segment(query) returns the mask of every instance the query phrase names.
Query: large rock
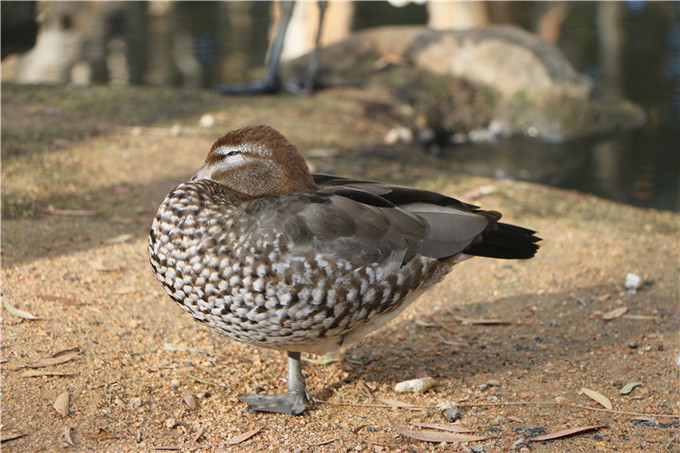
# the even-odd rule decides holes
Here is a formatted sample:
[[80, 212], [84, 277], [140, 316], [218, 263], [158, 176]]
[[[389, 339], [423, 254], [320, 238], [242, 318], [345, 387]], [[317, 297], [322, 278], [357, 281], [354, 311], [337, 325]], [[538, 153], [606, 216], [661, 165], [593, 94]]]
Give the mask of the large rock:
[[[346, 40], [323, 49], [320, 79], [324, 82], [362, 81], [371, 94], [372, 106], [379, 100], [390, 106], [389, 112], [401, 121], [416, 128], [428, 128], [440, 133], [463, 133], [488, 126], [494, 119], [507, 124], [511, 130], [555, 140], [605, 133], [636, 127], [644, 123], [644, 114], [641, 108], [624, 99], [600, 99], [595, 96], [591, 81], [577, 72], [556, 47], [521, 29], [505, 26], [440, 31], [418, 26], [377, 28], [356, 33]], [[283, 70], [284, 79], [290, 80], [301, 77], [309, 57], [305, 56], [289, 63]]]

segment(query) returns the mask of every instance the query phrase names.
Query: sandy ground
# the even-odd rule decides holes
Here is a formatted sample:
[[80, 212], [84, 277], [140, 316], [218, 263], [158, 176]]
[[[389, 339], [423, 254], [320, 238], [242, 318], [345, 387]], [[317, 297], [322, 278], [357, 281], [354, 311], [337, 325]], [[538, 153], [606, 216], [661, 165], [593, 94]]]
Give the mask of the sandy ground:
[[[2, 309], [2, 451], [153, 451], [160, 448], [188, 451], [529, 451], [680, 451], [679, 215], [638, 209], [591, 197], [530, 184], [453, 175], [433, 157], [402, 151], [365, 152], [365, 144], [379, 142], [390, 125], [362, 116], [362, 107], [350, 93], [327, 92], [313, 98], [277, 97], [227, 98], [206, 93], [144, 89], [67, 89], [2, 86], [2, 288], [12, 306], [41, 318], [28, 320]], [[151, 274], [145, 247], [148, 227], [164, 194], [199, 168], [212, 141], [224, 132], [249, 123], [270, 123], [299, 144], [317, 170], [415, 185], [457, 196], [491, 183], [496, 190], [474, 202], [504, 212], [506, 220], [538, 229], [544, 240], [538, 257], [525, 263], [477, 259], [465, 262], [385, 329], [346, 350], [339, 361], [324, 365], [305, 360], [308, 389], [321, 401], [301, 417], [248, 413], [236, 398], [237, 393], [283, 391], [287, 367], [282, 354], [235, 343], [196, 324], [165, 295]], [[426, 442], [401, 435], [392, 425], [420, 431], [413, 423], [448, 423], [442, 408], [455, 404], [462, 417], [454, 423], [490, 439], [466, 443]], [[397, 394], [394, 384], [423, 375], [434, 377], [438, 385], [424, 394]], [[557, 431], [595, 425], [602, 428], [543, 442], [528, 439]], [[639, 275], [644, 283], [635, 295], [622, 288], [628, 272]], [[587, 396], [582, 388], [598, 391], [612, 403], [611, 411]], [[199, 127], [200, 117], [211, 113], [214, 126]], [[628, 383], [640, 383], [626, 395], [620, 391]], [[409, 409], [397, 407], [393, 400], [417, 406]], [[501, 323], [478, 324], [483, 319]]]

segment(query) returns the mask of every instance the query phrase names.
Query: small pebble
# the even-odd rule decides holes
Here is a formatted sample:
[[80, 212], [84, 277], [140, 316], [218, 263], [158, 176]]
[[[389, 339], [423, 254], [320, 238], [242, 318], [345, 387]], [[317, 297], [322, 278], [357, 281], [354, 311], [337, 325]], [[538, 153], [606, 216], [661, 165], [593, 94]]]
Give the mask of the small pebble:
[[134, 408], [139, 408], [141, 407], [143, 403], [142, 398], [136, 397], [130, 399], [130, 405]]
[[408, 392], [419, 393], [424, 393], [428, 390], [436, 386], [437, 382], [434, 378], [427, 376], [429, 377], [419, 378], [401, 382], [395, 385], [394, 390], [398, 393], [404, 393]]
[[177, 389], [180, 386], [181, 382], [181, 381], [177, 379], [172, 379], [170, 383], [170, 388], [173, 390]]
[[484, 447], [481, 445], [475, 445], [471, 447], [470, 447], [472, 451], [477, 452], [475, 453], [480, 453], [484, 451]]
[[167, 419], [166, 419], [164, 425], [165, 423], [166, 428], [171, 429], [172, 429], [178, 426], [177, 420], [174, 418], [169, 418]]
[[182, 134], [182, 128], [180, 124], [176, 123], [171, 127], [170, 131], [170, 135], [173, 136], [178, 136]]
[[628, 347], [632, 349], [634, 349], [638, 348], [638, 343], [634, 341], [632, 341], [628, 343]]
[[454, 422], [460, 419], [462, 415], [462, 413], [457, 407], [453, 406], [443, 411], [443, 415], [448, 421], [453, 422]]
[[197, 406], [198, 406], [196, 397], [190, 394], [183, 394], [183, 399], [186, 404], [189, 408], [191, 410], [196, 410]]
[[624, 285], [626, 290], [631, 294], [635, 294], [641, 286], [642, 281], [640, 277], [636, 274], [628, 273], [626, 276], [625, 283]]
[[201, 127], [208, 128], [213, 126], [215, 122], [215, 119], [213, 115], [209, 114], [205, 114], [203, 115], [202, 115], [199, 121], [199, 124]]

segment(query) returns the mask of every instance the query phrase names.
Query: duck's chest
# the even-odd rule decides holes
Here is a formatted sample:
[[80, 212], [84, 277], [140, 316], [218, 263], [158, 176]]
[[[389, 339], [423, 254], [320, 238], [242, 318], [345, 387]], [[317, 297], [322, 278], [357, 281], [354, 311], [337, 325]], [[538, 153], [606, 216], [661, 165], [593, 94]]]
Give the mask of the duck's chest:
[[227, 290], [235, 286], [243, 286], [243, 274], [257, 275], [255, 251], [267, 249], [264, 238], [255, 241], [247, 232], [246, 222], [240, 220], [236, 211], [216, 204], [210, 200], [202, 199], [198, 194], [178, 188], [169, 195], [160, 207], [151, 227], [148, 244], [149, 256], [154, 273], [171, 297], [181, 304], [193, 302], [220, 294], [224, 295]]

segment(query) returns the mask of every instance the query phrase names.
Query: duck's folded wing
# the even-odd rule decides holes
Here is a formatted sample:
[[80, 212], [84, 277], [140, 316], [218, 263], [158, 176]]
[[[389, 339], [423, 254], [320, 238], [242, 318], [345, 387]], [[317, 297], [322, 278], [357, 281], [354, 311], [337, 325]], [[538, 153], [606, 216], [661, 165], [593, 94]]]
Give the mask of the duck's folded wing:
[[426, 256], [445, 258], [462, 252], [472, 255], [511, 259], [531, 258], [537, 252], [539, 239], [533, 230], [500, 222], [501, 214], [496, 211], [482, 210], [478, 207], [435, 192], [369, 181], [356, 180], [321, 174], [313, 174], [314, 182], [330, 193], [339, 193], [364, 192], [378, 197], [424, 220], [428, 227], [428, 233], [417, 252]]
[[418, 217], [370, 194], [356, 194], [361, 200], [338, 194], [316, 192], [284, 195], [255, 200], [245, 203], [244, 217], [255, 219], [249, 229], [250, 234], [271, 238], [277, 237], [279, 242], [283, 241], [291, 253], [301, 255], [311, 251], [320, 253], [330, 259], [348, 260], [354, 266], [362, 266], [377, 263], [381, 265], [400, 265], [412, 257], [428, 233], [428, 225]]

